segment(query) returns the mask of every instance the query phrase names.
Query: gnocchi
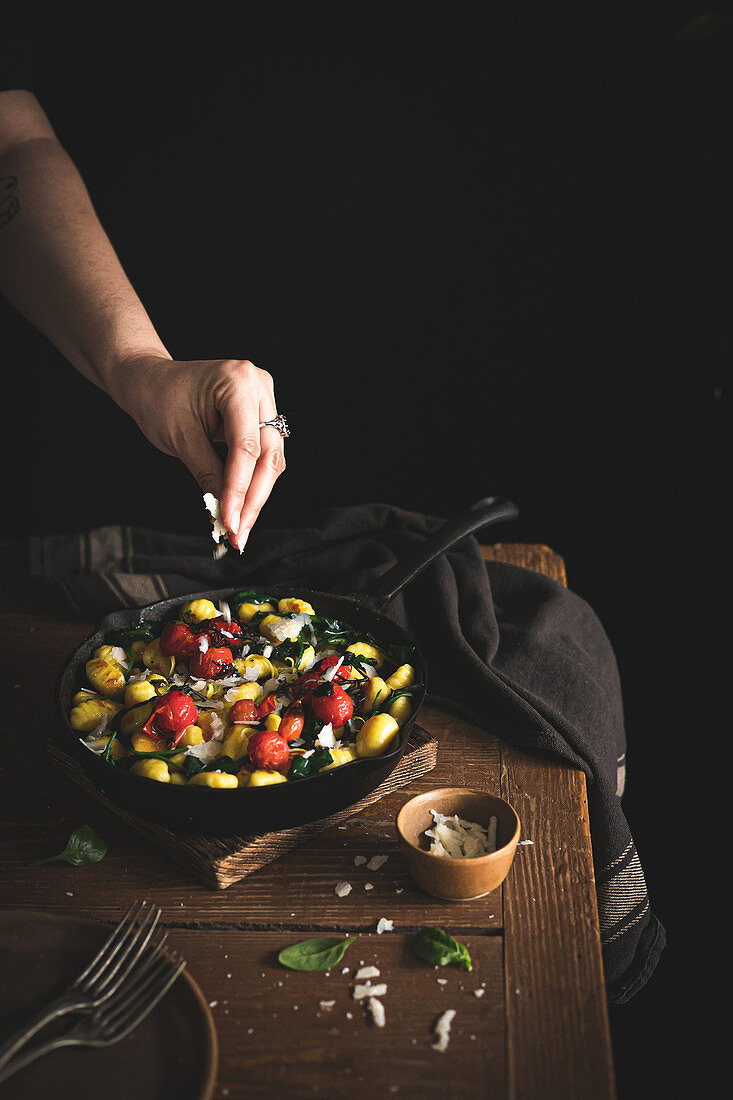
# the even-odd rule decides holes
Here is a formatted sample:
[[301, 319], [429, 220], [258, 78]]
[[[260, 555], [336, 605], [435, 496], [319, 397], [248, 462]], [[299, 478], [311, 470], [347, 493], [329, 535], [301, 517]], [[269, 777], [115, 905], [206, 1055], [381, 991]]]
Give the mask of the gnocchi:
[[175, 786], [204, 787], [217, 790], [265, 786], [297, 781], [389, 752], [398, 743], [400, 731], [414, 711], [412, 698], [421, 688], [408, 648], [387, 645], [346, 623], [320, 616], [309, 601], [295, 595], [278, 599], [248, 589], [218, 607], [206, 597], [184, 602], [163, 623], [113, 631], [85, 665], [86, 681], [73, 696], [68, 723], [90, 750], [100, 754], [110, 766], [125, 768], [138, 777]]

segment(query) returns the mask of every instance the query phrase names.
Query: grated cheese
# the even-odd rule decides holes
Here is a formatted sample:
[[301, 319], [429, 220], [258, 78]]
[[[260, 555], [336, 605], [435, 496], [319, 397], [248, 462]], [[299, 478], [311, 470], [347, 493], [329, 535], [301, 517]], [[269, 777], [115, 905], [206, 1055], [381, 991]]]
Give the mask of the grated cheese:
[[353, 987], [352, 992], [353, 999], [358, 1000], [362, 1000], [371, 996], [377, 997], [384, 996], [387, 991], [387, 986], [384, 982], [374, 985], [369, 981], [362, 984], [358, 984]]
[[433, 1029], [437, 1040], [432, 1045], [432, 1049], [444, 1053], [448, 1046], [452, 1022], [457, 1012], [452, 1009], [448, 1009], [436, 1020]]
[[379, 1027], [385, 1027], [386, 1015], [383, 1004], [374, 996], [369, 998], [367, 1003], [375, 1025]]
[[220, 501], [211, 493], [206, 493], [203, 497], [204, 503], [208, 511], [212, 521], [212, 537], [215, 543], [219, 544], [223, 538], [226, 539], [227, 535], [227, 530], [222, 520], [220, 512]]
[[287, 640], [295, 640], [299, 635], [306, 625], [310, 625], [311, 621], [311, 616], [304, 614], [298, 614], [290, 618], [283, 618], [269, 625], [270, 634], [280, 642]]
[[367, 863], [367, 869], [374, 871], [378, 870], [385, 864], [389, 857], [386, 855], [374, 855]]
[[335, 892], [337, 896], [342, 897], [347, 896], [351, 892], [352, 888], [351, 884], [347, 882], [338, 882], [335, 887]]
[[378, 922], [376, 930], [377, 934], [381, 934], [388, 931], [392, 931], [394, 927], [393, 921], [385, 918], [381, 918]]
[[334, 735], [332, 723], [328, 723], [322, 727], [314, 743], [322, 748], [335, 749], [338, 744]]
[[429, 851], [433, 854], [443, 857], [460, 859], [473, 858], [494, 852], [496, 848], [496, 834], [497, 818], [492, 816], [486, 828], [478, 823], [466, 821], [455, 815], [444, 815], [431, 808], [434, 823], [432, 828], [425, 831], [425, 836], [432, 840]]

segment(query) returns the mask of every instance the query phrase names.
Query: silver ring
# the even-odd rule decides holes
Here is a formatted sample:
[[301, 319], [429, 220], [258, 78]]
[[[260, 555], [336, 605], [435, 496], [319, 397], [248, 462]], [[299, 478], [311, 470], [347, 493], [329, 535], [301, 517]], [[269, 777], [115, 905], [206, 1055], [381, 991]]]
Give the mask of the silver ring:
[[291, 433], [286, 418], [282, 415], [278, 414], [275, 418], [259, 424], [260, 429], [267, 426], [275, 428], [284, 438], [289, 436]]

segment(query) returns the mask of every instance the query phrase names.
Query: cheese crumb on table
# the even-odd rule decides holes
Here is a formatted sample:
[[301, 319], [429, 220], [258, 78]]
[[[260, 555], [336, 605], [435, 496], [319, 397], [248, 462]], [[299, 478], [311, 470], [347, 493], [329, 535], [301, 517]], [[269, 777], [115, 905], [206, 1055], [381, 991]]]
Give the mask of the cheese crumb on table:
[[389, 858], [387, 855], [375, 855], [366, 863], [367, 869], [374, 871], [379, 870]]
[[436, 1020], [433, 1029], [437, 1040], [432, 1045], [432, 1049], [444, 1053], [448, 1046], [452, 1022], [457, 1012], [452, 1009], [448, 1009]]
[[383, 1005], [374, 995], [368, 999], [368, 1007], [371, 1013], [375, 1025], [379, 1027], [384, 1027], [386, 1020], [386, 1013]]
[[386, 918], [380, 918], [376, 930], [377, 934], [381, 934], [387, 931], [392, 931], [394, 927], [393, 921]]
[[385, 983], [379, 983], [373, 986], [371, 982], [366, 982], [362, 984], [355, 985], [352, 991], [352, 997], [356, 1000], [362, 1000], [371, 996], [376, 997], [380, 997], [385, 995], [388, 987]]
[[366, 966], [359, 969], [355, 975], [355, 980], [360, 981], [362, 980], [380, 976], [380, 970], [373, 966]]
[[352, 888], [351, 884], [347, 882], [338, 882], [335, 887], [335, 892], [337, 896], [342, 897], [347, 896], [351, 892]]

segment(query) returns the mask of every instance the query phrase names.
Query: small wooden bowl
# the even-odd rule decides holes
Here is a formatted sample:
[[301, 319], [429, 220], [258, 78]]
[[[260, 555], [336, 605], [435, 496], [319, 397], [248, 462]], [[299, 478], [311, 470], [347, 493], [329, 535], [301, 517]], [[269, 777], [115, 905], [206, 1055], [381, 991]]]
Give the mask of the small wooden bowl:
[[[507, 875], [515, 854], [521, 827], [517, 813], [510, 804], [490, 794], [467, 788], [439, 788], [419, 795], [406, 802], [399, 811], [396, 822], [399, 843], [414, 881], [427, 893], [445, 900], [468, 900], [484, 896], [498, 887]], [[487, 828], [491, 816], [497, 817], [497, 848], [495, 852], [472, 858], [458, 859], [434, 855], [429, 850], [430, 841], [423, 835], [433, 824], [431, 809], [446, 815], [457, 815], [467, 821], [476, 822]]]

